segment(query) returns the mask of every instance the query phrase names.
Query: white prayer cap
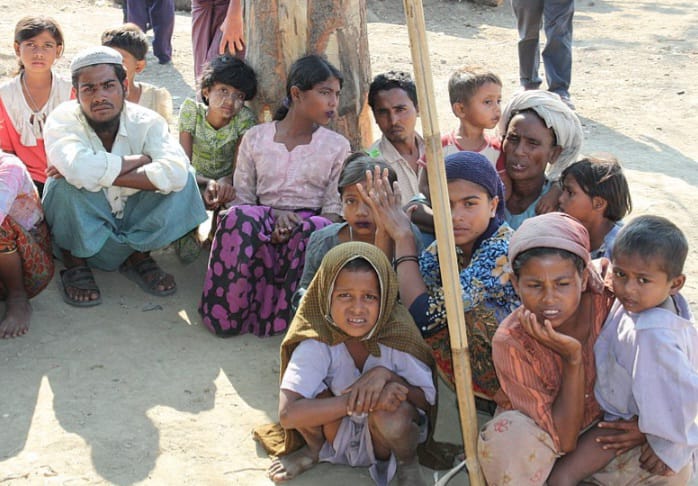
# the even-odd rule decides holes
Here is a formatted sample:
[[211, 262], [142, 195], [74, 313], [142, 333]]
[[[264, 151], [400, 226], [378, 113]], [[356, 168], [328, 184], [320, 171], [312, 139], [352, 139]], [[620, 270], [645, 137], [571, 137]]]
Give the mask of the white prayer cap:
[[72, 74], [85, 67], [101, 64], [114, 64], [121, 65], [123, 60], [122, 55], [114, 49], [106, 46], [95, 46], [86, 49], [78, 53], [73, 59], [70, 65], [70, 70]]

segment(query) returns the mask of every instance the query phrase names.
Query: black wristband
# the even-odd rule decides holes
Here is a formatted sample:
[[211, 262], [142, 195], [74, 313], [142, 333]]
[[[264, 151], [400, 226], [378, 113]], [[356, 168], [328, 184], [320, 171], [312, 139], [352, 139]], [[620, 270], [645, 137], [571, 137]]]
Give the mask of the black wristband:
[[393, 264], [395, 270], [397, 270], [397, 267], [402, 263], [408, 261], [412, 261], [418, 264], [419, 260], [419, 259], [417, 255], [407, 255], [396, 258]]

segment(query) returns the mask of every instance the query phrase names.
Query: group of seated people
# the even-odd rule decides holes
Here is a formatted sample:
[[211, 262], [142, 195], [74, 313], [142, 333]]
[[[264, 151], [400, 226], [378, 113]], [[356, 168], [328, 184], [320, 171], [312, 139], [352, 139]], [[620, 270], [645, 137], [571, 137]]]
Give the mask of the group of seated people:
[[[365, 152], [351, 152], [348, 139], [326, 127], [337, 115], [343, 74], [320, 55], [303, 56], [290, 67], [284, 98], [272, 121], [260, 124], [245, 103], [256, 95], [256, 73], [245, 61], [227, 55], [212, 59], [201, 75], [198, 101], [186, 100], [179, 114], [179, 141], [170, 133], [171, 98], [133, 79], [144, 68], [143, 34], [129, 25], [104, 33], [103, 45], [82, 51], [72, 59], [70, 84], [51, 68], [64, 49], [62, 33], [53, 19], [29, 16], [18, 23], [14, 40], [21, 71], [0, 87], [0, 242], [0, 283], [7, 304], [0, 337], [16, 337], [28, 331], [31, 299], [52, 280], [54, 256], [64, 262], [59, 281], [64, 302], [81, 308], [100, 304], [102, 296], [91, 269], [118, 270], [150, 294], [167, 297], [177, 290], [176, 280], [156, 263], [150, 252], [173, 244], [183, 262], [194, 261], [202, 247], [198, 227], [214, 210], [211, 247], [199, 308], [204, 326], [219, 336], [284, 334], [278, 424], [257, 430], [257, 438], [278, 457], [267, 471], [273, 482], [288, 481], [321, 461], [369, 467], [375, 483], [425, 484], [419, 463], [442, 468], [447, 456], [435, 454], [436, 376], [455, 386], [438, 243], [434, 240], [423, 140], [415, 131], [418, 108], [415, 85], [407, 73], [391, 72], [375, 76], [367, 99], [383, 136]], [[688, 303], [680, 294], [688, 245], [682, 232], [666, 218], [641, 215], [623, 226], [621, 221], [631, 209], [630, 190], [619, 163], [612, 156], [579, 157], [584, 134], [578, 118], [556, 94], [537, 90], [519, 92], [501, 109], [501, 80], [481, 68], [462, 68], [451, 76], [448, 95], [460, 126], [442, 138], [445, 168], [477, 409], [494, 416], [480, 432], [477, 456], [489, 484], [686, 484], [692, 474], [698, 442], [698, 335]]]

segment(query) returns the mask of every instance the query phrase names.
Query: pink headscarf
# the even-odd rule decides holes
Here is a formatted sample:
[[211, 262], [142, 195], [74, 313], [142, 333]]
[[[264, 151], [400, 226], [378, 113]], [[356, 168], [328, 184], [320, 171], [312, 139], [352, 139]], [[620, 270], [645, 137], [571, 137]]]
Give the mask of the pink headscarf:
[[509, 243], [509, 260], [513, 264], [517, 256], [525, 251], [535, 248], [551, 248], [565, 250], [580, 257], [584, 261], [589, 272], [589, 284], [592, 290], [599, 292], [603, 287], [603, 280], [596, 270], [590, 263], [590, 245], [588, 231], [578, 220], [564, 213], [558, 212], [552, 212], [526, 219], [514, 233]]

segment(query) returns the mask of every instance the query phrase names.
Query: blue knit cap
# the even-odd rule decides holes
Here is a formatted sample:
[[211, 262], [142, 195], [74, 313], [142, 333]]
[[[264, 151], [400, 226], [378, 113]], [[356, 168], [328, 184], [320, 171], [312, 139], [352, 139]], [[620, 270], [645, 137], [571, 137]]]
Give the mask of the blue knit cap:
[[447, 156], [445, 159], [445, 171], [447, 181], [458, 180], [464, 180], [472, 182], [481, 186], [486, 190], [490, 197], [498, 197], [499, 199], [494, 219], [497, 227], [504, 221], [505, 211], [504, 185], [492, 164], [486, 157], [479, 153], [464, 151], [460, 151]]

